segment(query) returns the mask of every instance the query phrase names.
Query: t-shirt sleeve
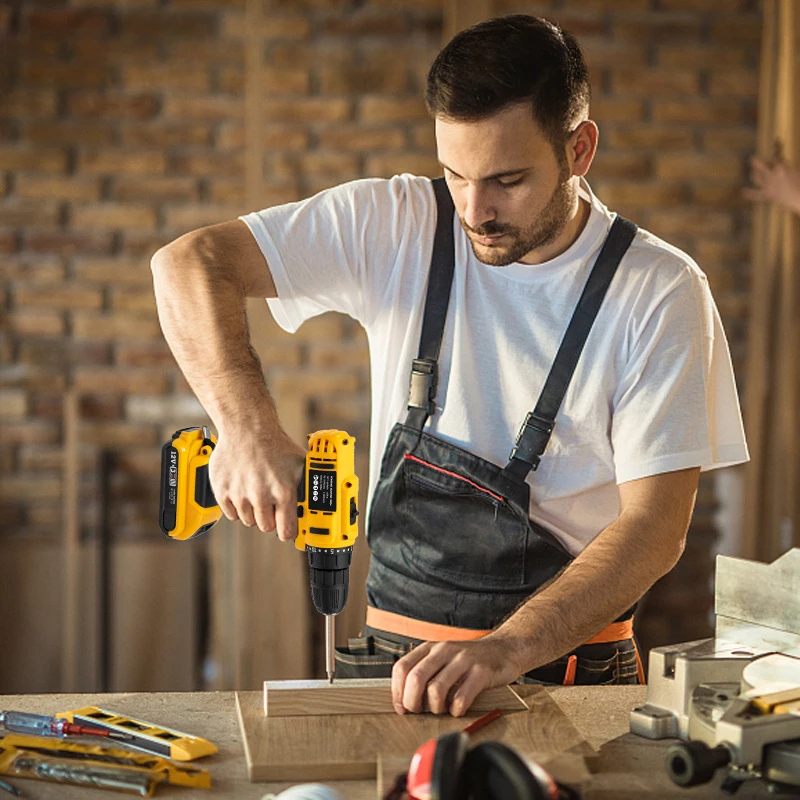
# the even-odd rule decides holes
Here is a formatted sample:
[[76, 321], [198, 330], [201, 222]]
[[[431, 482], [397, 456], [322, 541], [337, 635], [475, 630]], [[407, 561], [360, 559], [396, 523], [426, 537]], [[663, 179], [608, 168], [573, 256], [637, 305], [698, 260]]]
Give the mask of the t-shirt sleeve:
[[305, 320], [327, 311], [340, 311], [368, 326], [391, 293], [398, 258], [418, 216], [430, 212], [430, 208], [417, 208], [409, 199], [409, 176], [397, 176], [389, 180], [358, 180], [326, 190], [306, 200], [270, 208], [241, 217], [253, 234], [269, 266], [277, 292], [277, 299], [267, 300], [274, 317], [286, 331], [295, 332]]
[[655, 292], [642, 313], [632, 315], [628, 358], [615, 399], [611, 435], [617, 483], [695, 466], [707, 470], [736, 464], [749, 460], [727, 340], [705, 277], [698, 269], [687, 266], [676, 271], [671, 263], [673, 277]]

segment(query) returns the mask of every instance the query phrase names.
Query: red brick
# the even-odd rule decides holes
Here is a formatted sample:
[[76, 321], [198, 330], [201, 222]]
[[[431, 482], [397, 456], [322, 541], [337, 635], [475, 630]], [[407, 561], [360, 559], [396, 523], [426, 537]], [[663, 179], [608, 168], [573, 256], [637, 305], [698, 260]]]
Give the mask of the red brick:
[[733, 101], [717, 100], [713, 101], [706, 98], [683, 100], [664, 100], [656, 99], [653, 104], [653, 119], [657, 122], [701, 123], [720, 124], [733, 124], [743, 120], [744, 111], [740, 103]]
[[103, 304], [103, 294], [99, 289], [74, 283], [30, 284], [17, 283], [14, 288], [14, 299], [16, 308], [25, 307], [49, 308], [69, 310], [74, 308], [89, 309], [100, 309]]
[[185, 201], [189, 202], [197, 200], [198, 194], [198, 187], [197, 182], [194, 178], [184, 177], [146, 177], [142, 178], [132, 177], [123, 177], [114, 182], [111, 192], [111, 197], [118, 200], [127, 201], [148, 201], [154, 203], [165, 201]]
[[692, 236], [690, 235], [710, 236], [716, 234], [731, 234], [733, 221], [729, 214], [700, 208], [685, 208], [687, 209], [660, 210], [652, 211], [650, 218], [653, 232], [669, 241], [674, 234]]
[[[243, 63], [245, 55], [241, 42], [235, 39], [225, 40], [220, 38], [203, 41], [201, 45], [204, 61], [211, 63]], [[167, 57], [171, 59], [185, 59], [192, 60], [197, 58], [199, 44], [191, 40], [170, 39], [163, 42], [163, 46]], [[138, 49], [140, 40], [135, 44]]]
[[603, 202], [613, 208], [620, 206], [634, 207], [666, 208], [684, 205], [687, 198], [686, 188], [680, 184], [661, 181], [656, 183], [636, 181], [632, 182], [618, 181], [606, 181], [594, 187]]
[[736, 43], [757, 48], [761, 42], [761, 18], [759, 14], [717, 15], [711, 18], [710, 37], [712, 42], [717, 42], [723, 45], [728, 45]]
[[401, 8], [366, 8], [355, 8], [352, 13], [326, 16], [320, 20], [320, 31], [323, 35], [330, 36], [352, 38], [356, 37], [389, 39], [394, 38], [406, 40], [410, 33], [419, 31], [417, 27], [412, 28], [411, 19], [407, 13]]
[[265, 101], [263, 110], [264, 118], [282, 122], [303, 122], [316, 123], [341, 121], [350, 119], [352, 112], [352, 103], [349, 99], [341, 98], [310, 97], [290, 100], [280, 100], [272, 99]]
[[38, 62], [24, 62], [21, 66], [21, 79], [26, 84], [34, 86], [91, 89], [100, 89], [110, 85], [111, 81], [111, 76], [107, 65], [103, 63], [73, 63], [60, 61]]
[[83, 146], [94, 146], [111, 145], [114, 139], [114, 128], [110, 122], [98, 121], [87, 121], [77, 122], [52, 118], [45, 120], [37, 120], [23, 121], [20, 126], [20, 138], [28, 144], [41, 145], [63, 145], [69, 143], [79, 144]]
[[55, 311], [46, 311], [35, 309], [17, 309], [7, 313], [8, 328], [13, 332], [23, 335], [62, 336], [65, 332], [65, 321], [63, 313]]
[[603, 96], [592, 97], [591, 116], [601, 127], [604, 122], [638, 122], [643, 120], [645, 115], [645, 106], [643, 100]]
[[758, 73], [753, 70], [739, 69], [731, 69], [712, 74], [710, 80], [709, 91], [712, 96], [720, 96], [753, 97], [757, 96], [759, 83]]
[[751, 4], [746, 0], [660, 0], [659, 5], [659, 10], [666, 12], [684, 11], [697, 13], [708, 12], [714, 12], [714, 14], [737, 13], [748, 11]]
[[0, 274], [6, 281], [19, 281], [17, 280], [56, 283], [65, 279], [66, 275], [66, 269], [62, 258], [58, 257], [33, 256], [27, 253], [17, 258], [8, 258], [0, 262]]
[[207, 13], [172, 13], [168, 10], [148, 11], [132, 10], [120, 17], [120, 34], [127, 39], [156, 39], [188, 38], [197, 39], [199, 47], [203, 39], [214, 39], [217, 32], [216, 14]]
[[0, 418], [22, 418], [26, 416], [28, 408], [27, 393], [23, 389], [13, 388], [7, 389], [0, 389]]
[[74, 377], [74, 387], [82, 391], [105, 393], [130, 394], [143, 394], [147, 395], [164, 392], [168, 386], [168, 378], [165, 371], [152, 369], [120, 371], [117, 367], [76, 367]]
[[366, 160], [366, 173], [378, 177], [390, 177], [396, 174], [407, 173], [435, 177], [441, 175], [441, 167], [433, 154], [428, 155], [409, 153], [399, 153], [388, 155], [367, 155]]
[[372, 151], [398, 150], [403, 148], [407, 142], [404, 132], [398, 128], [391, 128], [350, 124], [329, 126], [319, 131], [318, 138], [320, 147], [332, 150], [352, 150], [361, 152]]
[[221, 152], [199, 150], [195, 152], [185, 152], [172, 156], [170, 160], [170, 172], [179, 175], [192, 175], [197, 176], [242, 174], [244, 170], [244, 152], [231, 152], [227, 153]]
[[23, 145], [0, 145], [0, 168], [14, 171], [23, 170], [54, 172], [66, 172], [68, 162], [66, 149], [33, 147]]
[[244, 101], [242, 97], [229, 97], [224, 95], [186, 96], [173, 95], [166, 97], [164, 104], [164, 115], [168, 118], [187, 120], [224, 121], [234, 120], [243, 118], [244, 112]]
[[598, 154], [593, 162], [589, 176], [590, 181], [596, 178], [615, 179], [644, 179], [652, 176], [652, 170], [650, 160], [647, 154], [626, 152], [614, 153], [605, 151]]
[[152, 255], [156, 250], [172, 241], [174, 235], [161, 229], [156, 232], [129, 230], [120, 233], [119, 254], [125, 257], [145, 258], [148, 262]]
[[144, 148], [168, 148], [176, 146], [209, 146], [213, 143], [214, 129], [211, 124], [185, 124], [178, 122], [165, 124], [157, 121], [152, 122], [124, 124], [120, 126], [120, 143], [123, 147]]
[[359, 99], [357, 117], [359, 121], [368, 123], [379, 122], [417, 121], [429, 118], [423, 100], [417, 97], [405, 98], [366, 97]]
[[428, 120], [426, 122], [411, 126], [411, 148], [429, 152], [435, 152], [436, 148], [434, 125], [432, 121]]
[[61, 217], [61, 210], [60, 205], [56, 200], [44, 201], [24, 200], [13, 198], [0, 200], [0, 217], [6, 225], [19, 227], [36, 225], [47, 226], [59, 224]]
[[152, 342], [122, 342], [115, 347], [116, 363], [122, 367], [160, 367], [177, 368], [175, 360], [166, 342], [160, 340]]
[[136, 340], [151, 340], [161, 338], [162, 334], [157, 318], [153, 315], [131, 314], [116, 311], [110, 314], [104, 314], [89, 312], [75, 311], [71, 313], [73, 335], [78, 338], [113, 340], [117, 339]]
[[108, 34], [110, 30], [110, 18], [108, 13], [99, 10], [58, 8], [23, 9], [22, 18], [22, 29], [36, 36], [55, 36], [62, 37], [83, 36], [102, 37]]
[[30, 476], [5, 476], [0, 483], [0, 499], [7, 500], [38, 500], [59, 498], [61, 489], [61, 480], [57, 478], [45, 478], [38, 474]]
[[743, 179], [741, 158], [734, 155], [719, 155], [700, 152], [670, 153], [657, 154], [654, 159], [656, 175], [660, 178], [673, 179], [679, 178], [690, 179], [710, 179], [714, 180]]
[[228, 179], [214, 178], [210, 183], [207, 190], [209, 202], [213, 205], [242, 208], [246, 205], [246, 187], [244, 178], [236, 178]]
[[157, 86], [161, 91], [181, 91], [203, 93], [211, 91], [211, 76], [209, 70], [204, 68], [200, 63], [194, 62], [189, 64], [180, 62], [163, 62], [159, 63], [135, 63], [124, 65], [121, 69], [121, 83], [127, 90], [136, 91], [148, 91]]
[[325, 94], [358, 94], [373, 93], [396, 94], [408, 91], [408, 71], [405, 63], [384, 59], [371, 58], [368, 63], [322, 64], [319, 70], [321, 91]]
[[745, 126], [702, 130], [701, 138], [704, 149], [710, 152], [721, 151], [727, 152], [736, 151], [749, 154], [754, 153], [757, 147], [757, 141], [756, 130], [752, 127]]
[[104, 174], [113, 176], [124, 175], [153, 175], [164, 174], [166, 167], [166, 157], [164, 153], [156, 150], [96, 149], [80, 152], [78, 159], [78, 172], [90, 174]]
[[[240, 95], [244, 93], [246, 89], [245, 82], [245, 68], [244, 64], [227, 64], [220, 67], [217, 77], [216, 86], [216, 90], [224, 93]], [[263, 87], [264, 82], [263, 77], [264, 68], [259, 75], [259, 84]]]
[[116, 311], [155, 312], [156, 309], [155, 300], [152, 289], [146, 290], [142, 290], [131, 288], [120, 288], [112, 287], [111, 292], [111, 310]]
[[[7, 444], [15, 443], [38, 444], [52, 444], [60, 441], [60, 425], [52, 421], [24, 420], [26, 421], [3, 421], [3, 441]], [[5, 485], [5, 477], [0, 484]]]
[[68, 256], [77, 252], [81, 252], [85, 254], [98, 254], [110, 252], [113, 245], [113, 241], [111, 232], [87, 231], [39, 230], [32, 229], [24, 233], [23, 244], [26, 250], [35, 253], [54, 253], [64, 256]]
[[595, 75], [601, 70], [607, 68], [616, 68], [623, 65], [628, 68], [645, 66], [649, 60], [648, 48], [644, 45], [638, 46], [629, 42], [616, 42], [604, 37], [583, 37], [580, 42], [588, 68], [593, 78], [592, 83], [596, 84]]
[[611, 69], [611, 79], [613, 90], [617, 95], [626, 96], [652, 96], [656, 95], [660, 98], [665, 96], [695, 94], [699, 91], [699, 76], [696, 72], [674, 69], [656, 69], [626, 68]]
[[139, 204], [105, 203], [100, 203], [89, 205], [74, 205], [71, 214], [71, 223], [76, 228], [107, 229], [124, 229], [151, 230], [156, 228], [158, 222], [156, 212], [152, 207]]
[[685, 68], [704, 68], [714, 70], [742, 67], [747, 63], [748, 51], [744, 48], [721, 45], [713, 46], [704, 43], [688, 48], [680, 44], [672, 44], [656, 45], [656, 58], [658, 63], [664, 67]]
[[699, 183], [692, 188], [692, 199], [694, 204], [706, 207], [734, 210], [739, 209], [746, 209], [750, 208], [750, 202], [742, 196], [742, 190], [743, 180], [733, 182], [711, 183]]
[[15, 231], [7, 229], [0, 229], [0, 253], [9, 254], [17, 251], [19, 245], [17, 233]]
[[640, 45], [644, 43], [662, 44], [667, 43], [692, 47], [704, 41], [705, 31], [705, 22], [699, 17], [683, 15], [662, 15], [654, 12], [648, 14], [620, 15], [612, 21], [612, 37], [616, 40], [632, 41]]
[[[299, 40], [308, 38], [311, 28], [310, 19], [300, 15], [290, 15], [280, 14], [271, 9], [269, 14], [264, 17], [262, 35], [264, 41]], [[221, 34], [223, 38], [242, 39], [247, 35], [247, 17], [243, 14], [225, 14], [221, 26]]]
[[81, 435], [82, 441], [89, 445], [111, 447], [119, 447], [133, 445], [143, 446], [148, 444], [154, 447], [161, 444], [156, 434], [156, 430], [139, 425], [122, 422], [104, 422], [86, 421], [82, 426]]
[[73, 276], [82, 282], [91, 282], [128, 285], [150, 286], [152, 281], [151, 273], [148, 260], [139, 258], [135, 259], [116, 256], [114, 257], [80, 257], [73, 260]]
[[314, 150], [292, 156], [278, 155], [273, 158], [268, 158], [266, 166], [267, 174], [276, 178], [289, 177], [297, 174], [330, 176], [344, 180], [349, 180], [356, 177], [359, 169], [358, 156], [354, 154], [331, 151]]
[[123, 418], [123, 403], [120, 397], [111, 395], [93, 394], [88, 394], [82, 393], [79, 397], [79, 412], [81, 419], [108, 420], [118, 420]]
[[160, 102], [157, 96], [153, 94], [124, 94], [117, 92], [73, 91], [68, 94], [68, 107], [70, 115], [80, 117], [105, 117], [116, 120], [123, 119], [149, 119], [154, 117], [160, 112]]
[[246, 212], [243, 204], [239, 206], [220, 206], [205, 204], [199, 205], [183, 205], [166, 208], [166, 226], [170, 229], [177, 231], [188, 231], [204, 226], [231, 220]]
[[15, 180], [15, 193], [19, 198], [29, 199], [88, 200], [99, 200], [101, 192], [101, 185], [98, 179], [84, 179], [74, 176], [52, 177], [26, 173], [20, 173]]
[[604, 126], [601, 135], [602, 141], [612, 149], [618, 150], [641, 149], [660, 152], [677, 149], [686, 150], [691, 148], [694, 143], [694, 132], [692, 127], [668, 126], [641, 124]]

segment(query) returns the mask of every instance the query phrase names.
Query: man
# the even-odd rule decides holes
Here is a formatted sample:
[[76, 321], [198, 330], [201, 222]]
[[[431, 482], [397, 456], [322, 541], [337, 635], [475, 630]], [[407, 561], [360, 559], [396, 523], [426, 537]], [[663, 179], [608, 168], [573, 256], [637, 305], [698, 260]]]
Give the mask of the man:
[[589, 74], [574, 38], [544, 20], [516, 14], [480, 24], [457, 35], [441, 52], [430, 70], [426, 100], [435, 122], [437, 150], [447, 185], [408, 175], [347, 183], [311, 198], [187, 234], [154, 255], [153, 270], [162, 326], [177, 360], [220, 433], [210, 470], [212, 486], [225, 515], [290, 540], [296, 535], [295, 494], [305, 451], [283, 432], [247, 336], [245, 297], [267, 297], [275, 319], [290, 332], [312, 315], [335, 309], [359, 319], [369, 336], [373, 385], [369, 537], [371, 551], [366, 635], [338, 654], [338, 674], [391, 675], [396, 710], [464, 714], [480, 690], [520, 679], [563, 683], [634, 682], [640, 679], [630, 620], [636, 601], [679, 560], [691, 515], [700, 471], [743, 461], [747, 456], [727, 345], [705, 277], [685, 254], [610, 213], [584, 181], [596, 151], [599, 131], [589, 117]]

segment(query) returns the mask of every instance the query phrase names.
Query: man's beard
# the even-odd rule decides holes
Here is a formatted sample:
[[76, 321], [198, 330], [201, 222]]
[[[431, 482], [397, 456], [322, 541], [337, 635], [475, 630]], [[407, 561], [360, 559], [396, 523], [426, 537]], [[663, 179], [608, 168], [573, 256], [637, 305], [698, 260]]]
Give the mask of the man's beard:
[[[568, 171], [563, 170], [557, 186], [547, 204], [534, 222], [527, 228], [521, 229], [516, 226], [499, 224], [490, 221], [476, 229], [470, 228], [459, 215], [459, 219], [463, 228], [467, 233], [475, 256], [483, 263], [493, 266], [506, 266], [519, 261], [529, 252], [550, 244], [561, 234], [574, 213], [578, 187], [570, 180]], [[504, 234], [510, 241], [501, 245], [491, 246], [476, 244], [469, 235], [490, 236]]]

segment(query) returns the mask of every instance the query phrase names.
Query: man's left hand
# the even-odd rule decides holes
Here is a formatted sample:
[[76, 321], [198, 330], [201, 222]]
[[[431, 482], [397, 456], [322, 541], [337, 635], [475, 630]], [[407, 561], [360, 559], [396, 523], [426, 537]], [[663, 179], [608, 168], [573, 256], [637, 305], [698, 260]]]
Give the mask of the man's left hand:
[[518, 643], [490, 636], [474, 641], [427, 642], [416, 647], [394, 665], [391, 682], [393, 703], [396, 711], [401, 714], [408, 712], [419, 713], [426, 709], [437, 715], [448, 711], [455, 717], [462, 716], [469, 708], [479, 693], [486, 689], [509, 684], [522, 673], [518, 665]]

